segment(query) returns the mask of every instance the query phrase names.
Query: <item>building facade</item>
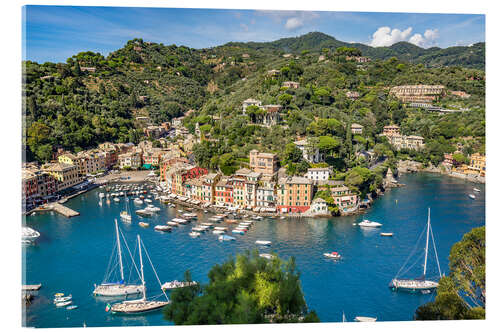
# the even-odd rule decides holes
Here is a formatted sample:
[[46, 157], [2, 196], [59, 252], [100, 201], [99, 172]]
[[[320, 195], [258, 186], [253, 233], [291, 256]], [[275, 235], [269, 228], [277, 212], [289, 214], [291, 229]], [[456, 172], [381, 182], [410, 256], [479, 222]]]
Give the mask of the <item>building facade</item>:
[[276, 173], [278, 169], [278, 158], [276, 154], [268, 153], [261, 153], [255, 149], [250, 152], [249, 158], [250, 160], [250, 166], [253, 171], [260, 173], [264, 175], [272, 175]]
[[277, 209], [284, 214], [286, 212], [291, 213], [302, 213], [308, 210], [310, 207], [312, 199], [312, 181], [304, 177], [297, 177], [282, 178], [278, 179], [277, 196]]
[[307, 140], [303, 140], [295, 141], [294, 144], [302, 151], [303, 157], [304, 159], [310, 163], [319, 163], [324, 161], [324, 155], [320, 152], [318, 148], [314, 148], [310, 146], [308, 140], [306, 139]]

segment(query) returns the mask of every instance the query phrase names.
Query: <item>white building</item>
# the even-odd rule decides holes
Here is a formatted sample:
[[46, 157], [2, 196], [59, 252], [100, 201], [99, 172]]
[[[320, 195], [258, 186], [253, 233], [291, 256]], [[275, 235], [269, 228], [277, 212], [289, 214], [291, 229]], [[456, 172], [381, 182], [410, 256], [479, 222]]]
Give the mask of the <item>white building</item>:
[[328, 209], [327, 204], [325, 200], [321, 198], [317, 198], [313, 200], [311, 205], [310, 212], [316, 215], [319, 215], [328, 214]]
[[307, 178], [315, 182], [322, 180], [328, 180], [330, 175], [330, 171], [329, 168], [309, 168], [305, 176]]
[[303, 157], [304, 159], [310, 163], [319, 163], [324, 161], [324, 155], [320, 153], [319, 149], [317, 148], [312, 148], [308, 143], [307, 139], [305, 140], [295, 141], [294, 144], [302, 151]]
[[246, 109], [247, 107], [252, 105], [260, 107], [262, 106], [262, 102], [259, 100], [248, 98], [250, 99], [246, 99], [248, 100], [243, 101], [243, 114], [246, 114]]

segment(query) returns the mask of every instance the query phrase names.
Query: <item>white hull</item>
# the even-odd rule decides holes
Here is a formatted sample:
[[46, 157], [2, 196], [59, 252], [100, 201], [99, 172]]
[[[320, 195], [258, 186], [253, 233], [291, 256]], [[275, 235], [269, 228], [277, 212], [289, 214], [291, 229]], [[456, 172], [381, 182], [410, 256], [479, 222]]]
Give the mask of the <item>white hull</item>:
[[166, 301], [149, 301], [143, 300], [145, 301], [131, 302], [125, 302], [114, 304], [111, 308], [111, 312], [115, 314], [139, 314], [158, 310], [170, 303]]
[[113, 284], [102, 284], [95, 287], [93, 294], [96, 296], [122, 296], [133, 295], [142, 293], [142, 285], [135, 285]]
[[431, 290], [436, 289], [439, 285], [439, 283], [434, 281], [428, 280], [423, 280], [401, 279], [393, 279], [390, 284], [390, 287], [394, 290], [405, 290], [412, 291]]

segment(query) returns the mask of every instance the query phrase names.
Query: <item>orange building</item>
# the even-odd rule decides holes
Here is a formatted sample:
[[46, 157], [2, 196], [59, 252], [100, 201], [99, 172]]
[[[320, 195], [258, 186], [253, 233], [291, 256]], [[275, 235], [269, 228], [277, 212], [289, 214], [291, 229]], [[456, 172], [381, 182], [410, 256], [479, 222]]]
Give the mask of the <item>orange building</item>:
[[306, 211], [310, 208], [312, 199], [312, 181], [304, 177], [297, 177], [282, 178], [279, 179], [277, 189], [277, 207], [279, 212], [302, 213]]

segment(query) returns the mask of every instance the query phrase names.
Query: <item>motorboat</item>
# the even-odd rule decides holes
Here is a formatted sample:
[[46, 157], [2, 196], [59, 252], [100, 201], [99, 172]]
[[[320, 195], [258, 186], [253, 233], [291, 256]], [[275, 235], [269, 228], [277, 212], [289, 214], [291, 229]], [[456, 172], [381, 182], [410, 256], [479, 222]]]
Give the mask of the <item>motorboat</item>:
[[228, 235], [220, 235], [218, 238], [219, 241], [232, 241], [236, 240], [236, 238]]
[[55, 297], [53, 302], [55, 303], [59, 303], [66, 302], [70, 300], [72, 300], [72, 295], [67, 295], [69, 296], [65, 296]]
[[69, 310], [77, 309], [79, 307], [76, 305], [69, 305], [71, 306], [67, 306], [66, 309]]
[[64, 307], [72, 304], [72, 300], [70, 300], [68, 301], [55, 303], [56, 307]]
[[172, 221], [168, 221], [167, 224], [168, 225], [174, 227], [178, 227], [179, 224], [176, 222]]
[[359, 226], [364, 227], [370, 227], [375, 228], [380, 227], [383, 225], [380, 223], [376, 222], [365, 219], [362, 222], [358, 223]]
[[197, 214], [193, 213], [186, 213], [182, 214], [182, 217], [188, 220], [195, 219], [197, 219]]
[[261, 240], [257, 240], [255, 243], [259, 245], [269, 246], [273, 243], [271, 241]]
[[147, 198], [143, 200], [145, 201], [144, 202], [148, 203], [152, 203], [152, 200], [148, 198]]
[[393, 235], [393, 233], [391, 232], [381, 232], [380, 235], [383, 236], [388, 237], [392, 237]]
[[113, 202], [118, 202], [121, 200], [117, 197], [116, 196], [113, 200], [115, 201]]
[[268, 253], [262, 253], [258, 255], [260, 256], [259, 257], [265, 258], [266, 259], [271, 260], [275, 258], [275, 256]]
[[481, 192], [481, 190], [477, 188], [473, 188], [473, 191], [476, 192]]
[[196, 238], [200, 236], [202, 234], [199, 232], [193, 231], [189, 233], [189, 236], [193, 238]]
[[357, 316], [354, 319], [355, 321], [360, 322], [374, 322], [378, 319], [374, 317]]
[[185, 219], [179, 218], [173, 218], [172, 221], [178, 223], [178, 224], [182, 224], [184, 225], [188, 223], [189, 221]]
[[142, 227], [148, 227], [151, 225], [149, 223], [145, 222], [139, 222], [138, 225]]
[[225, 232], [224, 230], [213, 230], [213, 232], [211, 233], [219, 235], [226, 233]]
[[475, 198], [476, 200], [476, 196], [473, 194], [469, 194], [469, 196], [468, 194], [469, 198], [474, 200]]
[[324, 253], [323, 255], [328, 258], [333, 259], [340, 259], [341, 257], [341, 255], [339, 253], [335, 252], [332, 252], [328, 253]]
[[237, 234], [244, 235], [245, 233], [245, 231], [240, 229], [234, 229], [233, 228], [232, 233]]
[[123, 211], [120, 213], [120, 217], [123, 221], [127, 222], [131, 222], [132, 221], [132, 217], [127, 211]]
[[168, 232], [172, 230], [172, 227], [165, 225], [156, 225], [154, 228], [155, 230], [164, 232]]
[[142, 205], [143, 203], [143, 201], [141, 199], [137, 198], [135, 198], [134, 201], [135, 204]]
[[155, 206], [151, 204], [150, 204], [144, 209], [149, 211], [152, 212], [159, 212], [161, 209], [160, 208]]
[[22, 229], [22, 239], [25, 240], [32, 241], [36, 239], [40, 236], [40, 233], [37, 231], [29, 227], [23, 226]]
[[154, 214], [153, 213], [145, 209], [139, 209], [141, 210], [136, 210], [136, 214], [142, 216], [146, 217], [150, 217]]
[[223, 231], [227, 231], [228, 228], [226, 227], [214, 227], [215, 230]]
[[181, 281], [173, 280], [175, 281], [167, 282], [165, 283], [161, 286], [163, 290], [169, 290], [183, 288], [197, 285], [198, 283], [194, 281]]
[[193, 227], [191, 230], [194, 232], [204, 232], [205, 230], [204, 228], [198, 227]]

